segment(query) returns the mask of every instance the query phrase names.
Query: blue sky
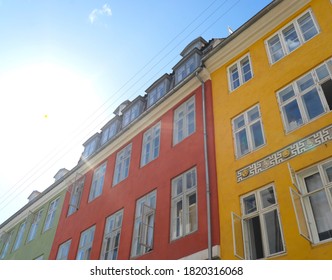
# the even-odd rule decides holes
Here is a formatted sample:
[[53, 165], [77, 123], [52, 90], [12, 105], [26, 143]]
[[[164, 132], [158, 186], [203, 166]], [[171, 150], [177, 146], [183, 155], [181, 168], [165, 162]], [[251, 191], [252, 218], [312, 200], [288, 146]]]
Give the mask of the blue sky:
[[193, 0], [112, 0], [84, 0], [0, 0], [0, 119], [2, 158], [0, 162], [0, 224], [27, 203], [27, 198], [33, 190], [43, 191], [54, 182], [53, 177], [60, 168], [70, 169], [75, 166], [83, 149], [82, 144], [93, 134], [98, 131], [113, 116], [112, 112], [122, 101], [144, 95], [144, 91], [156, 80], [165, 73], [170, 73], [173, 67], [180, 59], [180, 53], [186, 45], [199, 36], [207, 40], [228, 36], [228, 26], [235, 30], [272, 1], [265, 0], [207, 0], [203, 1]]

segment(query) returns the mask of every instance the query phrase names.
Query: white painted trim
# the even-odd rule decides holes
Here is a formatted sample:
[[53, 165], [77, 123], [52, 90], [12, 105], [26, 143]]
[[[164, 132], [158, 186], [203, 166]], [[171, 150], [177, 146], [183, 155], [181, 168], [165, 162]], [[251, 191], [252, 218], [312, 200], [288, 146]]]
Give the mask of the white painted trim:
[[[205, 249], [203, 250], [190, 255], [184, 257], [179, 260], [204, 260], [208, 259], [208, 249]], [[216, 245], [212, 247], [212, 257], [219, 257], [220, 259], [220, 245]]]

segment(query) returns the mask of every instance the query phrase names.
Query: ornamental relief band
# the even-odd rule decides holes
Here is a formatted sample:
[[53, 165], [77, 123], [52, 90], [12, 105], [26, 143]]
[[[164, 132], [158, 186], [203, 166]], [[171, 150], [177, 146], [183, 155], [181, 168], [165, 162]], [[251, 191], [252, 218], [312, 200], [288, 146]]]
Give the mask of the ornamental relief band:
[[306, 152], [316, 147], [326, 143], [332, 139], [332, 124], [296, 142], [289, 145], [282, 149], [259, 160], [236, 171], [237, 183], [258, 174], [290, 159]]

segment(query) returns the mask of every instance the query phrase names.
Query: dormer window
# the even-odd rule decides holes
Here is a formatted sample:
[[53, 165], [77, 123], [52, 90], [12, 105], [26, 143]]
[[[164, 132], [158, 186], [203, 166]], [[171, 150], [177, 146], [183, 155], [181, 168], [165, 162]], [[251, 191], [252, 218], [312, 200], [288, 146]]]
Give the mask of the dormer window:
[[171, 76], [170, 76], [167, 74], [165, 74], [146, 90], [147, 95], [148, 93], [147, 100], [147, 107], [149, 107], [153, 105], [154, 104], [165, 95], [168, 91], [170, 87]]
[[177, 84], [179, 83], [196, 70], [199, 65], [200, 61], [200, 55], [198, 50], [196, 48], [194, 52], [187, 60], [183, 59], [183, 61], [180, 61], [180, 63], [174, 67], [175, 77], [175, 84]]
[[88, 157], [94, 153], [96, 151], [98, 144], [100, 136], [99, 133], [97, 133], [93, 136], [87, 141], [83, 144], [84, 148], [83, 155], [82, 153], [82, 158], [84, 159]]
[[143, 97], [140, 96], [132, 102], [131, 105], [127, 106], [123, 111], [123, 127], [127, 126], [128, 125], [132, 122], [142, 113], [144, 109], [144, 105], [145, 101]]
[[119, 117], [116, 117], [113, 119], [102, 128], [101, 145], [105, 144], [105, 143], [111, 139], [116, 135], [120, 128], [120, 121]]

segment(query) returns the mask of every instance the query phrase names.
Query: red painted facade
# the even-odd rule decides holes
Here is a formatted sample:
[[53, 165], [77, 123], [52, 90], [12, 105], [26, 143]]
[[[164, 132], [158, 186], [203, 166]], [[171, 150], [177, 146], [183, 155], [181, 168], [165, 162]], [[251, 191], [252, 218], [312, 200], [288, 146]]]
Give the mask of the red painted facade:
[[[127, 178], [113, 187], [112, 185], [117, 151], [107, 158], [107, 165], [102, 194], [92, 201], [88, 202], [89, 195], [94, 169], [85, 174], [85, 182], [79, 210], [73, 214], [67, 217], [68, 206], [71, 193], [67, 193], [49, 259], [55, 259], [60, 245], [71, 238], [71, 244], [68, 259], [75, 259], [78, 249], [81, 232], [94, 225], [96, 226], [91, 254], [91, 259], [100, 259], [106, 218], [119, 210], [124, 208], [119, 249], [118, 259], [130, 259], [135, 216], [136, 200], [156, 189], [156, 205], [153, 250], [136, 259], [178, 259], [206, 249], [208, 246], [205, 168], [203, 138], [202, 95], [200, 86], [197, 89], [152, 124], [161, 123], [160, 146], [159, 157], [142, 167], [140, 166], [142, 148], [143, 134], [150, 126], [125, 143], [121, 149], [132, 142], [132, 147], [129, 174]], [[171, 208], [171, 183], [172, 179], [195, 166], [197, 170], [197, 199], [198, 227], [196, 231], [188, 235], [173, 241], [170, 240]], [[212, 230], [212, 245], [219, 245], [219, 226], [214, 147], [212, 99], [211, 92], [211, 82], [209, 79], [205, 84], [207, 123], [209, 167], [210, 175]], [[196, 129], [194, 133], [177, 144], [173, 146], [173, 126], [174, 110], [194, 94], [195, 98]]]

